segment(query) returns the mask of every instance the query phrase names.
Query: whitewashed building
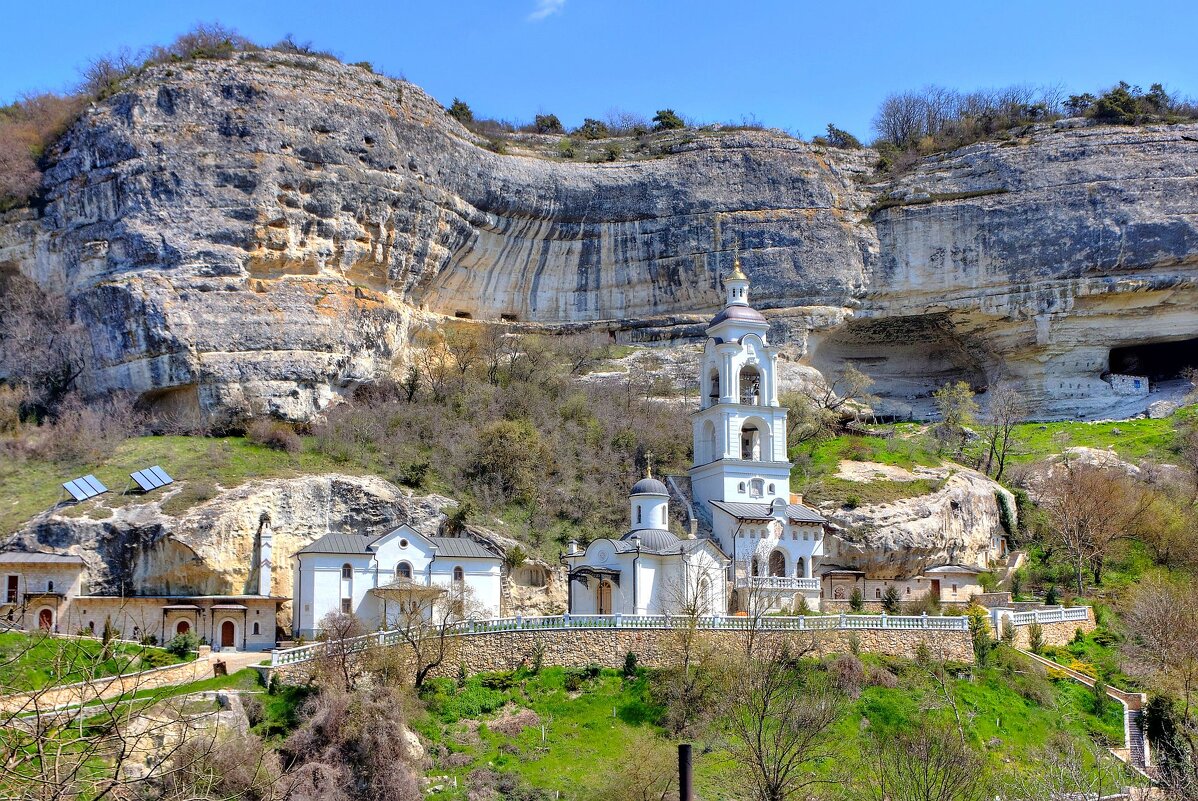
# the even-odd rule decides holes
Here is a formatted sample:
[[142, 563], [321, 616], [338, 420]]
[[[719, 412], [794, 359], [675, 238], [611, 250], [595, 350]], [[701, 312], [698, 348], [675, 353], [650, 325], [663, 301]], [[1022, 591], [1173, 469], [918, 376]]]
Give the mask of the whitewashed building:
[[633, 486], [630, 495], [630, 530], [619, 539], [597, 538], [582, 550], [573, 542], [563, 558], [569, 569], [569, 612], [578, 615], [598, 615], [723, 614], [726, 609], [726, 571], [729, 560], [712, 539], [682, 539], [668, 530], [669, 510], [668, 490], [662, 482], [649, 475]]
[[814, 564], [823, 554], [825, 519], [790, 493], [790, 463], [787, 456], [787, 409], [779, 403], [777, 352], [768, 342], [768, 321], [748, 303], [749, 280], [736, 260], [726, 280], [726, 307], [709, 323], [701, 366], [701, 405], [693, 417], [694, 463], [689, 471], [693, 501], [711, 520], [713, 536], [730, 560], [731, 591], [728, 612], [744, 611], [750, 598], [765, 599], [776, 608], [794, 608], [802, 597], [812, 610], [819, 608], [820, 586]]
[[293, 634], [308, 637], [318, 634], [321, 619], [330, 612], [353, 613], [369, 627], [391, 627], [403, 610], [404, 599], [423, 593], [457, 591], [469, 599], [469, 615], [489, 618], [501, 614], [502, 557], [469, 537], [435, 537], [423, 535], [405, 524], [381, 537], [334, 533], [327, 534], [293, 555]]

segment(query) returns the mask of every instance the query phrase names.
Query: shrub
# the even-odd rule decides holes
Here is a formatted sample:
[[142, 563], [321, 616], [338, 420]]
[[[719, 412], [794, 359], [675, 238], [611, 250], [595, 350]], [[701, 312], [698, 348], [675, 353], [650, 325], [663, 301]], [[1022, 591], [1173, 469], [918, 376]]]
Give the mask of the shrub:
[[976, 604], [971, 604], [966, 610], [971, 638], [976, 659], [979, 664], [984, 663], [994, 647], [994, 641], [990, 634], [990, 627], [987, 610]]
[[456, 680], [456, 684], [459, 689], [465, 686], [467, 682], [467, 670], [464, 662], [460, 662], [458, 668]]
[[609, 137], [609, 131], [605, 123], [596, 119], [586, 118], [583, 123], [574, 133], [586, 139], [599, 139]]
[[832, 147], [842, 149], [862, 149], [862, 143], [852, 134], [829, 123], [827, 126], [827, 131], [826, 142]]
[[293, 427], [281, 421], [259, 418], [250, 423], [246, 432], [246, 438], [250, 441], [268, 448], [293, 454], [301, 452], [303, 447], [302, 441], [295, 431]]
[[1107, 688], [1105, 684], [1101, 679], [1097, 679], [1091, 689], [1093, 714], [1098, 717], [1102, 717], [1106, 710], [1108, 703]]
[[510, 690], [518, 681], [516, 674], [512, 671], [504, 671], [483, 676], [479, 680], [481, 685], [487, 689], [498, 690]]
[[800, 595], [794, 605], [792, 610], [793, 614], [800, 616], [806, 616], [811, 614], [812, 612], [806, 598]]
[[828, 666], [828, 673], [835, 687], [848, 696], [855, 698], [859, 696], [862, 688], [866, 682], [866, 675], [864, 666], [859, 658], [852, 654], [841, 654], [833, 659]]
[[654, 125], [654, 129], [659, 131], [680, 129], [685, 127], [685, 123], [680, 116], [671, 109], [666, 109], [658, 110], [652, 120]]
[[534, 126], [537, 133], [545, 134], [564, 133], [564, 128], [558, 117], [553, 114], [537, 114], [534, 120]]
[[197, 650], [200, 644], [196, 635], [189, 631], [189, 632], [178, 634], [165, 645], [165, 650], [180, 658], [185, 658], [193, 651]]
[[1049, 585], [1045, 593], [1044, 601], [1045, 605], [1050, 606], [1056, 605], [1060, 603], [1060, 595], [1059, 591], [1055, 585]]
[[430, 463], [426, 460], [417, 460], [407, 463], [398, 471], [397, 478], [401, 485], [414, 488], [419, 488], [423, 486], [427, 478], [431, 468]]
[[558, 142], [557, 149], [558, 155], [564, 159], [573, 159], [576, 155], [576, 148], [573, 141], [568, 137], [564, 137]]
[[626, 653], [623, 666], [622, 674], [625, 679], [632, 679], [636, 677], [637, 673], [637, 659], [636, 654], [630, 651]]
[[612, 162], [618, 160], [622, 153], [622, 149], [619, 144], [613, 143], [605, 144], [602, 150], [605, 161]]
[[867, 675], [866, 680], [867, 686], [893, 689], [898, 687], [898, 677], [888, 669], [881, 667], [871, 667]]
[[895, 615], [899, 614], [901, 610], [901, 597], [897, 586], [893, 584], [888, 584], [883, 592], [881, 602], [884, 613]]
[[449, 115], [464, 125], [474, 121], [474, 116], [472, 111], [468, 105], [456, 96], [447, 110]]
[[849, 606], [851, 611], [856, 612], [861, 612], [864, 607], [864, 599], [860, 588], [855, 586], [849, 600]]
[[534, 676], [539, 674], [543, 667], [544, 657], [546, 648], [543, 642], [538, 642], [533, 646], [532, 653], [533, 658], [530, 672]]
[[1010, 586], [1011, 593], [1013, 601], [1017, 601], [1022, 594], [1023, 582], [1024, 581], [1022, 567], [1012, 575]]
[[1014, 626], [1009, 618], [1003, 616], [1001, 624], [1001, 632], [1000, 639], [1005, 645], [1012, 646], [1015, 640], [1015, 630]]
[[505, 567], [510, 571], [515, 569], [524, 564], [527, 559], [527, 555], [523, 548], [519, 545], [514, 545], [505, 552], [503, 559]]

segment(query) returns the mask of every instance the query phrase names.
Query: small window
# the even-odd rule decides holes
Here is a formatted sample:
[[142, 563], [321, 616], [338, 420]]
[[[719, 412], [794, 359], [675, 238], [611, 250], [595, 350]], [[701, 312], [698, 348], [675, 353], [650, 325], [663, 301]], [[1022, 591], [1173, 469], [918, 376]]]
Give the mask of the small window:
[[882, 591], [881, 588], [876, 587], [875, 590], [875, 599], [881, 599], [882, 595]]
[[52, 581], [48, 581], [47, 586], [47, 592], [49, 593], [53, 593], [54, 591], [54, 582]]
[[341, 613], [348, 614], [352, 613], [352, 600], [348, 598], [343, 598], [341, 601]]
[[260, 626], [259, 622], [254, 622], [252, 630], [253, 635], [260, 635]]
[[396, 573], [397, 577], [410, 580], [412, 577], [412, 568], [410, 564], [406, 562], [400, 562], [396, 569]]
[[661, 522], [664, 526], [667, 522], [667, 510], [664, 505], [661, 510]]
[[453, 569], [453, 578], [454, 582], [462, 582], [464, 579], [464, 569], [460, 566], [455, 566]]
[[347, 563], [342, 565], [341, 571], [341, 575], [343, 580], [348, 580], [352, 579], [353, 575], [353, 569], [351, 564]]
[[776, 493], [776, 486], [774, 483], [770, 483], [768, 487], [768, 492], [772, 495]]
[[742, 494], [746, 493], [746, 485], [743, 481], [738, 484], [738, 492]]
[[955, 583], [951, 585], [951, 590], [954, 596], [957, 594], [958, 587], [959, 586]]
[[642, 523], [642, 508], [638, 505], [636, 509], [636, 522], [638, 525]]
[[910, 595], [911, 590], [910, 586], [907, 586], [905, 589], [905, 593], [906, 595]]
[[762, 498], [764, 487], [764, 481], [759, 478], [755, 478], [750, 481], [750, 497], [757, 498]]

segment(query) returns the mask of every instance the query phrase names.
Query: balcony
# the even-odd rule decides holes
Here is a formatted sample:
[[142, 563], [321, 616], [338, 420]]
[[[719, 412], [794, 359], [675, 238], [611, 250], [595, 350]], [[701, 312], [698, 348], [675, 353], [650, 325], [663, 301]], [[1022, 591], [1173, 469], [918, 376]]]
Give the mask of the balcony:
[[787, 591], [818, 592], [820, 588], [820, 579], [816, 578], [780, 576], [759, 576], [748, 578], [740, 577], [735, 584], [739, 587], [749, 587], [768, 590]]

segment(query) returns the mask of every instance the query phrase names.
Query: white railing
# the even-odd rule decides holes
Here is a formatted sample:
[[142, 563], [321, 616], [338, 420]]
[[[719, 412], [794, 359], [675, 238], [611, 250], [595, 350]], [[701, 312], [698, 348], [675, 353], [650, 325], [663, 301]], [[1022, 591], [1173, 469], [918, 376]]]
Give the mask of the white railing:
[[816, 578], [777, 576], [754, 576], [756, 577], [742, 578], [738, 579], [737, 585], [772, 590], [801, 591], [816, 592], [820, 591], [820, 579]]
[[[766, 616], [754, 619], [746, 616], [703, 616], [695, 618], [679, 615], [569, 615], [534, 617], [517, 616], [463, 621], [452, 626], [449, 633], [465, 636], [504, 632], [585, 629], [674, 629], [693, 625], [702, 630], [741, 631], [754, 629], [768, 631], [907, 630], [968, 631], [968, 619], [963, 616], [926, 616], [859, 615], [843, 614], [826, 616]], [[307, 661], [322, 655], [360, 652], [372, 647], [394, 645], [403, 641], [402, 632], [395, 630], [379, 632], [343, 640], [324, 641], [272, 652], [271, 667], [278, 667]]]
[[1011, 613], [1010, 617], [1012, 624], [1016, 626], [1029, 625], [1034, 622], [1041, 624], [1063, 622], [1086, 622], [1089, 618], [1090, 607], [1079, 606], [1081, 607], [1059, 607], [1051, 609], [1044, 609]]

